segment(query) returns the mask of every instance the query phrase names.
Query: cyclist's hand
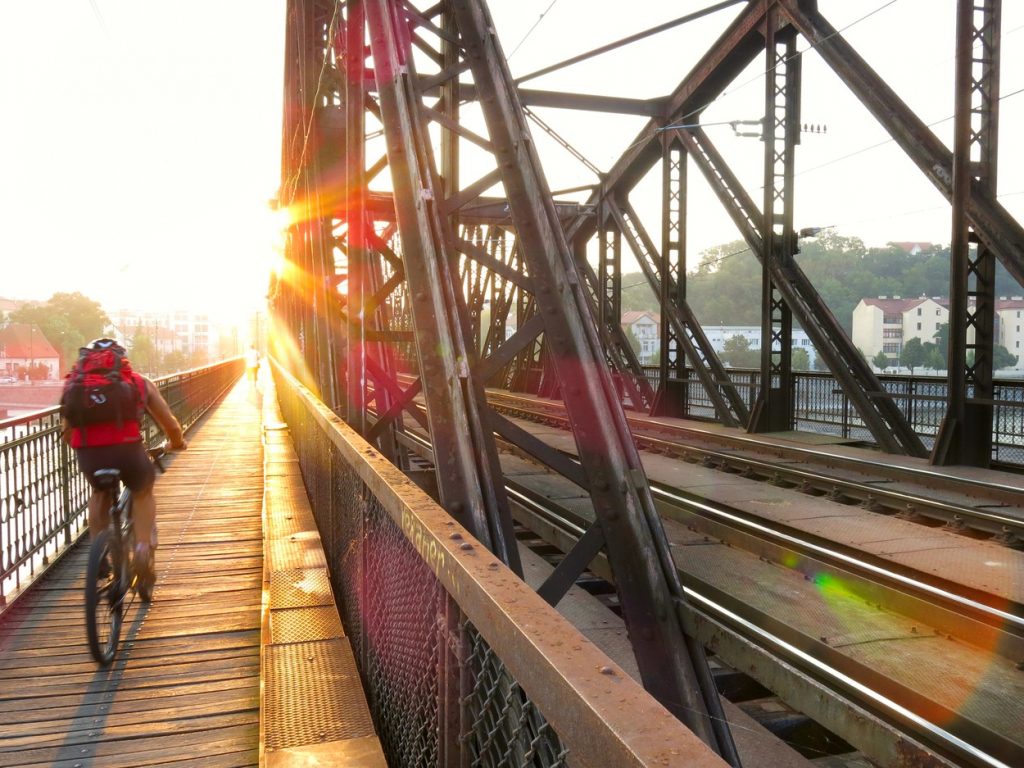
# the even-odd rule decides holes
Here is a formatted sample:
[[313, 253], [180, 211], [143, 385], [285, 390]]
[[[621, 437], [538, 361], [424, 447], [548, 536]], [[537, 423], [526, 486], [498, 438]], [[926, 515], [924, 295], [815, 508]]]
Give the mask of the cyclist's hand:
[[170, 449], [174, 451], [182, 451], [187, 450], [188, 444], [186, 440], [182, 438], [179, 443], [170, 443]]

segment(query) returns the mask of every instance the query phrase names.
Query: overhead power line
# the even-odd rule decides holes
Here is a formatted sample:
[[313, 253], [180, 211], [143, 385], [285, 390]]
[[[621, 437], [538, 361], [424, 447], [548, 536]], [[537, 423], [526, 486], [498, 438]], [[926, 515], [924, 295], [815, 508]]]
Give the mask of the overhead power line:
[[538, 18], [511, 52], [506, 56], [506, 60], [510, 59], [514, 55], [530, 36], [557, 1], [558, 0], [552, 0], [546, 9], [540, 14]]

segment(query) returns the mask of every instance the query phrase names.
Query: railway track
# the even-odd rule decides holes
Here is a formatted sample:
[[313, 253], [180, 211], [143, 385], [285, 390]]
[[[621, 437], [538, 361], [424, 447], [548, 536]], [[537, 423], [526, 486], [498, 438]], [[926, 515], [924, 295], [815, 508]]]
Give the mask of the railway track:
[[[656, 482], [652, 486], [690, 602], [679, 606], [689, 627], [731, 673], [744, 673], [793, 708], [850, 744], [880, 766], [1024, 765], [1024, 737], [1018, 725], [1024, 694], [1024, 612], [1021, 607], [948, 581], [943, 583], [857, 551], [792, 530], [721, 503], [712, 503]], [[507, 486], [520, 522], [556, 552], [567, 553], [592, 520], [580, 505], [551, 501], [549, 473], [542, 487], [531, 488], [521, 466]], [[792, 492], [810, 492], [807, 468], [772, 467], [770, 462], [721, 450], [711, 451], [641, 434], [638, 441], [657, 440], [657, 452], [714, 467], [727, 458], [730, 472], [768, 479]], [[977, 513], [994, 525], [991, 513], [912, 493], [901, 487], [887, 497], [928, 510], [919, 514], [968, 516]], [[769, 584], [768, 593], [790, 595], [789, 601], [755, 600], [736, 587], [736, 572], [748, 575], [744, 583]], [[934, 679], [967, 677], [956, 684], [964, 688], [944, 696], [920, 677], [935, 669]], [[877, 488], [843, 477], [843, 501]], [[589, 578], [614, 583], [614, 576], [600, 558], [591, 565]], [[845, 613], [856, 627], [835, 631], [836, 611]], [[560, 414], [534, 410], [528, 417], [556, 424]], [[831, 614], [821, 618], [822, 597], [830, 592]], [[566, 480], [565, 499], [585, 495]], [[1001, 680], [996, 688], [978, 688], [985, 678]], [[822, 471], [814, 484], [838, 482]], [[864, 650], [892, 648], [892, 663], [884, 663], [885, 652]], [[521, 419], [506, 401], [496, 406]], [[775, 472], [789, 471], [781, 481]], [[974, 704], [959, 706], [973, 696]]]
[[[1024, 489], [1011, 483], [997, 483], [964, 477], [951, 477], [948, 472], [850, 456], [817, 445], [814, 450], [795, 445], [766, 444], [764, 440], [629, 414], [628, 421], [639, 449], [786, 487], [839, 502], [859, 505], [876, 512], [889, 514], [930, 527], [941, 526], [964, 535], [991, 540], [1016, 549], [1024, 549]], [[569, 428], [567, 419], [559, 403], [491, 391], [488, 398], [493, 407], [509, 416]]]

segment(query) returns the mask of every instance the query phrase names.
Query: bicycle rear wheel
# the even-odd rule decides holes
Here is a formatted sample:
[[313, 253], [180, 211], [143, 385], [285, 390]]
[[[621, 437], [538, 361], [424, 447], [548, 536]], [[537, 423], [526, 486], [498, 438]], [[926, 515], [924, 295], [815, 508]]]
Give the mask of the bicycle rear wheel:
[[110, 664], [116, 653], [123, 617], [126, 578], [123, 554], [115, 547], [110, 530], [105, 530], [93, 540], [90, 549], [86, 574], [85, 593], [86, 626], [89, 648], [94, 659], [103, 666]]

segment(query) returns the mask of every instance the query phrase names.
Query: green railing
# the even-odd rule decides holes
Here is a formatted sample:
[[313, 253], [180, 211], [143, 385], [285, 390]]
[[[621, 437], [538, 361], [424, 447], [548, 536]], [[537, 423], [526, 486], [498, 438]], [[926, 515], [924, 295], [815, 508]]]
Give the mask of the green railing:
[[[0, 421], [0, 611], [5, 609], [13, 597], [19, 595], [77, 540], [86, 528], [86, 505], [90, 489], [78, 469], [74, 453], [62, 439], [58, 408], [54, 406], [25, 416]], [[184, 428], [188, 429], [236, 382], [243, 372], [243, 361], [239, 358], [163, 377], [154, 381]], [[163, 435], [147, 415], [143, 427], [145, 443], [152, 445]]]

